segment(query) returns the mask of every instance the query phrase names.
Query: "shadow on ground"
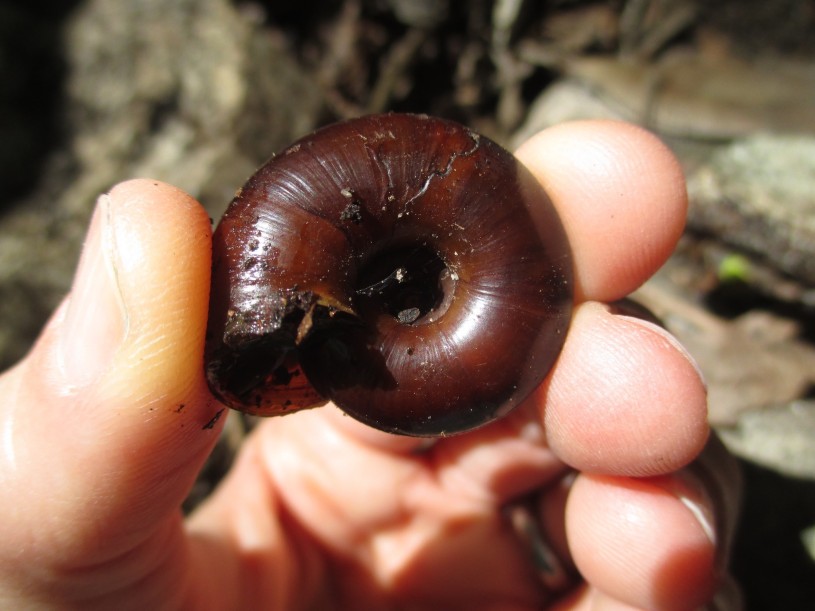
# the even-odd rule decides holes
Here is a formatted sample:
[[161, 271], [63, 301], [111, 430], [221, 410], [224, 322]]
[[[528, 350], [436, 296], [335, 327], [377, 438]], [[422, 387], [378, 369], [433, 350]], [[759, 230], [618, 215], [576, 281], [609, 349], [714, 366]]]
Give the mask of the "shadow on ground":
[[788, 477], [746, 461], [741, 461], [746, 483], [741, 524], [734, 549], [733, 570], [744, 591], [748, 611], [765, 611], [769, 610], [802, 611], [812, 609], [815, 602], [815, 564], [807, 553], [801, 533], [815, 524], [815, 481]]

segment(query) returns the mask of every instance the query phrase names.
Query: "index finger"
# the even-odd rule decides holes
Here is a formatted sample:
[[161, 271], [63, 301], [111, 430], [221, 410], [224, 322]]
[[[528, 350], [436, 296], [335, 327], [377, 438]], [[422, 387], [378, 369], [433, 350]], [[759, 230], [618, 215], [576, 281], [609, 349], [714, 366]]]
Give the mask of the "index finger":
[[575, 297], [578, 302], [593, 300], [607, 302], [622, 298], [637, 288], [661, 266], [671, 253], [684, 228], [687, 206], [687, 195], [682, 169], [671, 151], [651, 132], [630, 124], [611, 121], [580, 121], [556, 126], [538, 133], [519, 148], [516, 155], [542, 183], [557, 208], [569, 238], [574, 259]]

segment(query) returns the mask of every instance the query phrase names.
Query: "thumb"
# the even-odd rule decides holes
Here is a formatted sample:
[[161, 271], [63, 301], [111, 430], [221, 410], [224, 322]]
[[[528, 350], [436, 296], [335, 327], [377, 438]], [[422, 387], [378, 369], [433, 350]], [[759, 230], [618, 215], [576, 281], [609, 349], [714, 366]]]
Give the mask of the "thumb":
[[94, 214], [70, 296], [53, 317], [29, 356], [0, 379], [0, 432], [3, 442], [0, 460], [0, 486], [6, 492], [0, 499], [0, 555], [14, 549], [33, 558], [16, 558], [18, 566], [51, 560], [62, 566], [106, 561], [139, 545], [168, 523], [177, 523], [178, 508], [218, 435], [220, 407], [207, 392], [202, 369], [210, 273], [211, 227], [207, 215], [196, 201], [173, 187], [153, 181], [137, 180], [121, 184], [100, 198]]

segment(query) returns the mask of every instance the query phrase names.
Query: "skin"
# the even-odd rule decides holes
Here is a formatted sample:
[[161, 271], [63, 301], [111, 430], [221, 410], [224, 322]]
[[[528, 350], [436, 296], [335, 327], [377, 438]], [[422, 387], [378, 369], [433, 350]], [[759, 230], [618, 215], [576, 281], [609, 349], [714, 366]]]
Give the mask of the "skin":
[[[575, 254], [578, 304], [562, 356], [543, 386], [510, 417], [474, 432], [434, 443], [373, 432], [329, 407], [263, 421], [245, 443], [230, 474], [207, 503], [185, 522], [179, 508], [227, 418], [206, 388], [201, 368], [209, 283], [211, 223], [198, 203], [173, 187], [145, 179], [123, 183], [99, 199], [72, 290], [26, 358], [0, 378], [0, 608], [51, 609], [511, 610], [554, 609], [693, 609], [716, 600], [717, 608], [738, 608], [738, 592], [727, 577], [726, 560], [736, 512], [738, 476], [731, 459], [708, 435], [704, 384], [691, 358], [665, 331], [603, 305], [625, 296], [648, 278], [667, 258], [682, 230], [687, 204], [682, 173], [671, 153], [648, 132], [622, 123], [582, 122], [547, 129], [517, 152], [550, 192], [563, 217]], [[565, 591], [551, 592], [538, 581], [530, 559], [501, 516], [505, 502], [546, 487], [537, 509], [552, 546], [581, 572]]]

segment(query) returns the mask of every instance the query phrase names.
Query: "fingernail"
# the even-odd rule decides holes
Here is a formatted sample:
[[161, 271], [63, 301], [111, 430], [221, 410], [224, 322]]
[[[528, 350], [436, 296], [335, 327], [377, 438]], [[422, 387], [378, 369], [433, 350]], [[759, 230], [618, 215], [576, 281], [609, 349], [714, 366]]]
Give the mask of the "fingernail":
[[671, 475], [654, 478], [654, 482], [679, 500], [688, 510], [698, 523], [704, 533], [713, 545], [718, 548], [719, 542], [718, 532], [719, 528], [719, 522], [716, 515], [716, 508], [705, 484], [690, 468], [685, 468]]
[[125, 309], [116, 280], [115, 258], [110, 199], [108, 195], [102, 195], [98, 201], [93, 215], [69, 297], [68, 309], [64, 323], [64, 330], [61, 341], [62, 367], [67, 380], [73, 386], [85, 386], [100, 376], [108, 367], [115, 352], [123, 339], [126, 326]]

